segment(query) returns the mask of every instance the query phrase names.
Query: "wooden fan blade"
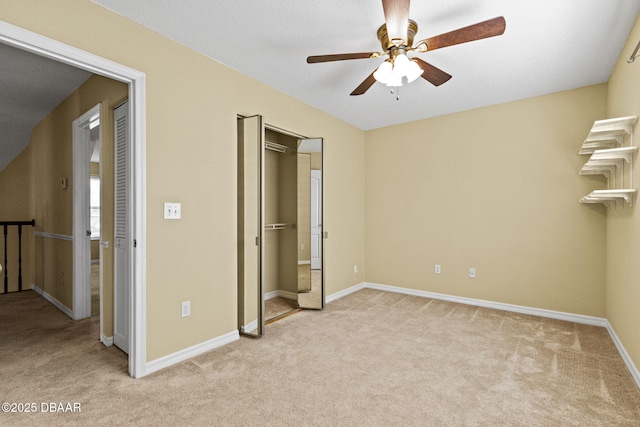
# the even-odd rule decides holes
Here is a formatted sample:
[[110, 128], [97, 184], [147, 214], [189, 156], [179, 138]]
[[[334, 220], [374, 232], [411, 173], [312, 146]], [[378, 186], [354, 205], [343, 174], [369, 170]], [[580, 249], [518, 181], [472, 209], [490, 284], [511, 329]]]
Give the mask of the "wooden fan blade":
[[376, 81], [373, 75], [374, 73], [372, 72], [357, 88], [352, 91], [351, 96], [355, 96], [364, 94]]
[[392, 43], [395, 40], [402, 40], [398, 45], [407, 43], [407, 39], [409, 16], [410, 0], [382, 0], [385, 18], [385, 22], [388, 36], [388, 38]]
[[426, 51], [429, 51], [445, 47], [477, 40], [497, 36], [504, 33], [506, 26], [506, 22], [504, 17], [498, 17], [446, 33], [420, 41], [416, 46], [425, 43], [427, 47]]
[[452, 76], [440, 69], [424, 61], [419, 58], [412, 58], [424, 71], [421, 77], [429, 82], [435, 86], [439, 86], [447, 81], [452, 78]]
[[307, 63], [321, 63], [326, 62], [346, 60], [357, 59], [363, 59], [375, 57], [381, 55], [377, 52], [363, 52], [361, 53], [357, 53], [335, 54], [325, 55], [309, 56], [307, 59]]

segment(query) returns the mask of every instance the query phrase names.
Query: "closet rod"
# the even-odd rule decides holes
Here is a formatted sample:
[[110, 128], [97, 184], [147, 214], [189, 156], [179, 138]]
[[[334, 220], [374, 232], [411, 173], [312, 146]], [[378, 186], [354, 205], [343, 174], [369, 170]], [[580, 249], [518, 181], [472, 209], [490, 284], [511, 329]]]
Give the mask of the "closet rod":
[[627, 61], [627, 63], [633, 63], [638, 56], [637, 53], [640, 48], [640, 42], [638, 42], [633, 52]]
[[269, 141], [265, 141], [264, 145], [265, 149], [267, 149], [278, 152], [283, 153], [290, 153], [295, 154], [296, 150], [277, 143]]
[[266, 229], [264, 230], [275, 230], [290, 229], [294, 229], [296, 228], [296, 224], [284, 223], [274, 223], [272, 224], [265, 224], [264, 228]]

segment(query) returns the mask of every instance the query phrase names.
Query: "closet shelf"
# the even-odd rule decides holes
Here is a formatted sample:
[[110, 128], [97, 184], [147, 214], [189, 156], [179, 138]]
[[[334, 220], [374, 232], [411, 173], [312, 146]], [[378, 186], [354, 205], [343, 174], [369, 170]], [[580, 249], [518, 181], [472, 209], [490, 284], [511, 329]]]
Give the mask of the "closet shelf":
[[274, 223], [270, 224], [265, 224], [264, 229], [267, 230], [275, 230], [290, 229], [294, 229], [296, 228], [296, 224], [286, 223]]
[[618, 118], [595, 121], [578, 154], [592, 154], [595, 150], [615, 148], [618, 145], [623, 145], [625, 135], [632, 135], [633, 127], [637, 119], [636, 115]]
[[580, 203], [602, 203], [608, 206], [612, 203], [615, 203], [621, 201], [626, 201], [630, 206], [632, 203], [634, 194], [638, 191], [634, 189], [614, 189], [612, 190], [595, 190], [580, 199]]

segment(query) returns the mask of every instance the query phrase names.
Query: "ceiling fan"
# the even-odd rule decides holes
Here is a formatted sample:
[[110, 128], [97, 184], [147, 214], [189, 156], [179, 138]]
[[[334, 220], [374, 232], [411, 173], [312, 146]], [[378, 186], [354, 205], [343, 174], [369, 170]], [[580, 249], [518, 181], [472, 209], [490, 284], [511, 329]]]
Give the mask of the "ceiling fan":
[[356, 88], [350, 95], [362, 95], [377, 81], [393, 88], [401, 86], [404, 77], [409, 82], [421, 77], [436, 86], [446, 82], [453, 76], [417, 57], [409, 58], [406, 53], [411, 52], [421, 53], [445, 47], [500, 35], [504, 33], [506, 25], [504, 17], [498, 17], [422, 40], [413, 46], [414, 37], [418, 29], [417, 23], [409, 18], [409, 12], [410, 0], [382, 0], [385, 22], [377, 31], [377, 37], [381, 44], [383, 52], [369, 52], [308, 56], [307, 64], [356, 59], [377, 58], [387, 54], [387, 59]]

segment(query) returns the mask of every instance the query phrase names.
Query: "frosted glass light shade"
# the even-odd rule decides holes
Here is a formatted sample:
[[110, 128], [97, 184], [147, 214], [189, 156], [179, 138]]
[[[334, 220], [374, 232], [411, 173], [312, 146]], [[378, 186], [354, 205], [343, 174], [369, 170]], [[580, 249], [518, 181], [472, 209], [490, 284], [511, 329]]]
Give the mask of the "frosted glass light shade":
[[409, 59], [405, 54], [398, 54], [394, 60], [393, 69], [394, 73], [398, 73], [401, 76], [406, 76], [410, 66], [411, 61]]
[[384, 61], [378, 68], [373, 75], [376, 80], [377, 81], [383, 84], [387, 84], [391, 80], [392, 74], [392, 64], [388, 61]]
[[392, 87], [398, 87], [402, 86], [402, 75], [401, 75], [397, 73], [393, 72], [390, 79], [386, 84], [387, 86]]
[[415, 80], [423, 74], [424, 70], [414, 61], [410, 61], [410, 62], [407, 68], [406, 76], [409, 83], [413, 82]]

